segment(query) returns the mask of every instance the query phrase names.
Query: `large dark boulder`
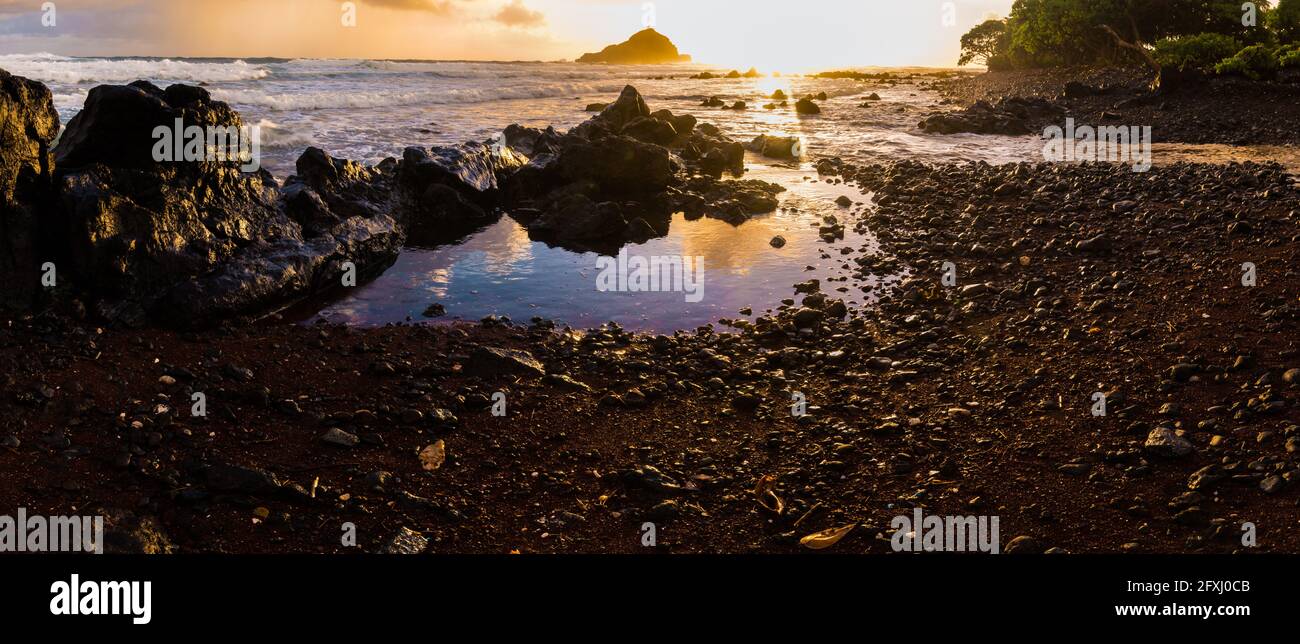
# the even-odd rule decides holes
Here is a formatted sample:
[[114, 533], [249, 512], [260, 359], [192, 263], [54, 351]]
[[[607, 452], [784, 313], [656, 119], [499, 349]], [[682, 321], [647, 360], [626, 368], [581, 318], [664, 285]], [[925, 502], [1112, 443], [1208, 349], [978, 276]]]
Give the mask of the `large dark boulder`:
[[650, 117], [650, 111], [646, 103], [635, 87], [628, 85], [622, 91], [618, 99], [609, 105], [597, 116], [596, 120], [607, 123], [612, 130], [617, 132], [629, 123], [637, 119]]
[[234, 160], [154, 161], [152, 129], [172, 125], [177, 118], [187, 125], [239, 126], [240, 115], [199, 88], [174, 85], [163, 91], [144, 82], [125, 86], [95, 87], [82, 112], [75, 116], [57, 147], [57, 189], [66, 247], [78, 285], [92, 295], [97, 314], [124, 325], [157, 322], [188, 326], [215, 322], [225, 317], [263, 314], [340, 284], [345, 270], [354, 269], [359, 281], [390, 266], [403, 240], [402, 231], [380, 202], [358, 205], [362, 184], [374, 179], [373, 171], [314, 150], [305, 154], [296, 176], [282, 190], [264, 169], [246, 174]]
[[164, 91], [145, 81], [138, 81], [126, 86], [103, 85], [92, 89], [81, 112], [72, 118], [61, 136], [55, 152], [57, 166], [62, 172], [100, 163], [119, 168], [145, 168], [154, 166], [155, 127], [163, 126], [173, 130], [178, 118], [185, 129], [191, 126], [207, 127], [211, 126], [238, 127], [243, 124], [240, 115], [223, 102], [213, 101], [204, 88], [174, 85]]
[[14, 76], [0, 69], [0, 285], [0, 307], [24, 308], [30, 304], [40, 283], [38, 270], [41, 263], [38, 250], [43, 221], [42, 216], [50, 196], [52, 163], [51, 144], [59, 129], [58, 115], [53, 106], [51, 92], [41, 83]]
[[661, 190], [668, 186], [677, 170], [667, 149], [661, 146], [643, 142], [626, 136], [610, 136], [597, 141], [573, 143], [564, 148], [557, 161], [559, 176], [570, 182], [591, 182], [603, 191], [614, 193], [641, 193]]
[[413, 243], [427, 245], [451, 241], [490, 221], [499, 210], [504, 182], [529, 161], [506, 144], [468, 143], [460, 146], [425, 148], [410, 147], [406, 149], [397, 172], [397, 211], [399, 220], [406, 228]]

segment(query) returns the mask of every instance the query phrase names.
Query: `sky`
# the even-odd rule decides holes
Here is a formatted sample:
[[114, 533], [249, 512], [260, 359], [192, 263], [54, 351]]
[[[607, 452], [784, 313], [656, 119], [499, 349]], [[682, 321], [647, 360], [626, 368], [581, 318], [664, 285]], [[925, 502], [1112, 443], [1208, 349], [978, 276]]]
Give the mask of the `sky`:
[[455, 60], [568, 60], [623, 40], [646, 26], [654, 26], [700, 63], [728, 67], [794, 72], [854, 66], [954, 66], [962, 33], [990, 16], [1004, 17], [1014, 0], [521, 0], [124, 0], [0, 0], [0, 54], [49, 52], [62, 55], [93, 56], [389, 58]]

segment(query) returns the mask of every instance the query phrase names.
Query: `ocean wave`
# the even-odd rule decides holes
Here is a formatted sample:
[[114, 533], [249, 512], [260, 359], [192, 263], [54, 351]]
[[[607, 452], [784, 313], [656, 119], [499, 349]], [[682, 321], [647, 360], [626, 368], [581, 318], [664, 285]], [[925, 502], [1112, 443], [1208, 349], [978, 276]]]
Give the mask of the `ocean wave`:
[[249, 64], [241, 60], [229, 62], [196, 62], [165, 59], [128, 59], [74, 58], [42, 53], [32, 54], [0, 55], [0, 66], [13, 74], [48, 83], [127, 82], [142, 79], [155, 81], [192, 82], [226, 82], [264, 79], [272, 73], [266, 67]]
[[349, 108], [362, 108], [429, 104], [480, 103], [504, 100], [552, 98], [599, 93], [616, 93], [624, 87], [622, 83], [597, 84], [554, 83], [541, 85], [506, 87], [499, 86], [487, 87], [407, 91], [355, 92], [313, 92], [285, 93], [254, 89], [230, 89], [214, 88], [212, 93], [215, 98], [232, 104], [263, 107], [279, 111], [296, 111]]
[[262, 147], [268, 149], [300, 149], [318, 144], [315, 137], [309, 133], [291, 130], [267, 119], [261, 119], [256, 125], [259, 129]]

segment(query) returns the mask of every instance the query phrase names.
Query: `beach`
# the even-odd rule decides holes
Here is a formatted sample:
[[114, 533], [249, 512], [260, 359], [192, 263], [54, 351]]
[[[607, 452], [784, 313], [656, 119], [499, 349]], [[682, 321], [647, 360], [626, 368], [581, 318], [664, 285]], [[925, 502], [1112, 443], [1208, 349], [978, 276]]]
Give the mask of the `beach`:
[[[905, 71], [869, 80], [838, 78], [691, 79], [681, 68], [628, 69], [366, 61], [217, 61], [178, 69], [253, 122], [274, 123], [286, 142], [267, 146], [266, 167], [283, 190], [295, 172], [338, 213], [375, 201], [368, 189], [411, 181], [382, 168], [406, 146], [546, 137], [504, 137], [508, 125], [566, 130], [592, 119], [587, 103], [647, 105], [717, 126], [720, 139], [747, 144], [757, 135], [803, 137], [808, 153], [796, 160], [743, 152], [743, 178], [782, 188], [771, 211], [672, 216], [648, 239], [622, 239], [624, 255], [703, 257], [703, 299], [680, 292], [604, 292], [597, 287], [599, 260], [614, 254], [586, 238], [538, 235], [551, 207], [542, 196], [518, 200], [527, 217], [498, 212], [449, 242], [406, 245], [353, 290], [328, 289], [269, 316], [244, 316], [191, 328], [104, 321], [94, 306], [71, 294], [54, 296], [43, 311], [11, 317], [0, 333], [5, 415], [13, 420], [0, 453], [0, 503], [53, 513], [92, 506], [107, 518], [111, 548], [131, 552], [349, 552], [339, 526], [352, 524], [366, 552], [642, 552], [644, 524], [656, 524], [657, 547], [670, 552], [798, 552], [804, 535], [850, 525], [836, 552], [889, 552], [890, 518], [920, 506], [937, 515], [997, 514], [1005, 552], [1236, 552], [1243, 522], [1260, 527], [1260, 552], [1293, 552], [1300, 546], [1290, 529], [1300, 432], [1295, 261], [1300, 242], [1293, 178], [1280, 165], [1161, 163], [1142, 173], [1123, 165], [1046, 163], [1037, 135], [925, 134], [916, 121], [968, 105], [939, 71]], [[140, 73], [115, 61], [50, 65], [55, 106], [65, 126], [85, 86]], [[819, 118], [761, 105], [779, 88], [790, 97], [826, 91]], [[713, 96], [750, 102], [745, 111], [701, 107]], [[338, 158], [294, 164], [307, 144]], [[679, 200], [731, 183], [688, 184]], [[266, 82], [299, 87], [261, 101]], [[450, 85], [416, 95], [402, 85]], [[453, 98], [429, 109], [431, 91]]]

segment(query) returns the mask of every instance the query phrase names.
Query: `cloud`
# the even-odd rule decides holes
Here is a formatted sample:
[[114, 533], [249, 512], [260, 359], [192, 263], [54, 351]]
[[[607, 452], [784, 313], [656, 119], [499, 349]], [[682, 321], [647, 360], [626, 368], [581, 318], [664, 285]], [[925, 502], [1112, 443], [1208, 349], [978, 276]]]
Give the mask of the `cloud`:
[[377, 7], [403, 10], [424, 11], [440, 15], [448, 15], [456, 9], [453, 0], [362, 0], [366, 4]]
[[513, 0], [506, 5], [493, 17], [496, 21], [508, 26], [528, 28], [543, 26], [546, 22], [546, 17], [542, 12], [532, 10], [523, 4], [523, 0]]

